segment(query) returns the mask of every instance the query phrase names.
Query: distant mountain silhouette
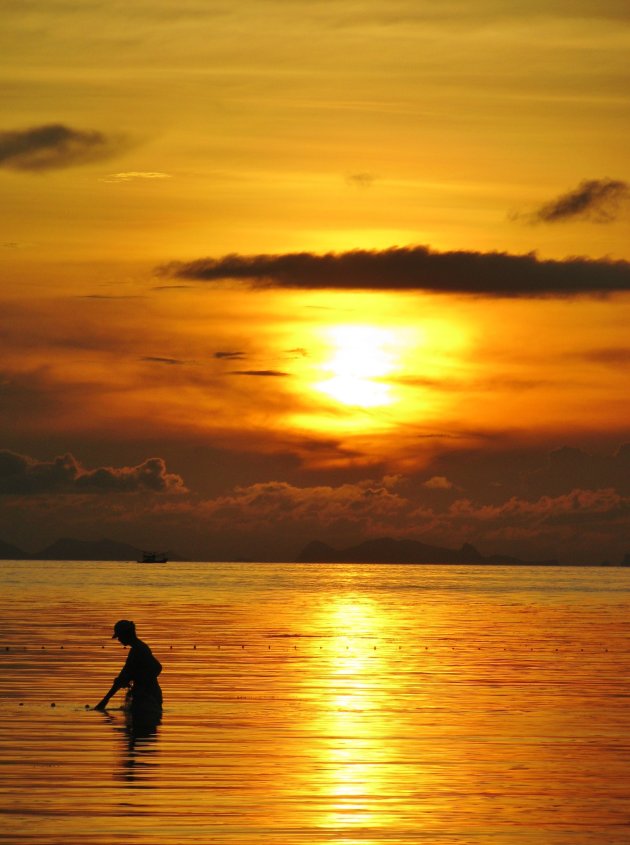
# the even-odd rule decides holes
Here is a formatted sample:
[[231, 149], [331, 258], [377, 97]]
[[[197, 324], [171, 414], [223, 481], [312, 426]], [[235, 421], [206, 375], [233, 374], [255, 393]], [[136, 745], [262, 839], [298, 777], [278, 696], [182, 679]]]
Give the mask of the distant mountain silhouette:
[[60, 538], [33, 556], [33, 558], [43, 560], [114, 560], [118, 561], [129, 560], [137, 560], [142, 553], [141, 550], [129, 544], [115, 541], [106, 538], [96, 541], [85, 541], [72, 538]]
[[[30, 554], [9, 543], [0, 540], [0, 559], [17, 560], [58, 560], [115, 561], [133, 561], [142, 559], [143, 550], [130, 544], [105, 538], [97, 541], [86, 541], [73, 538], [60, 538], [40, 551]], [[169, 551], [168, 558], [172, 561], [181, 561], [186, 559]]]
[[559, 561], [553, 560], [529, 561], [510, 556], [500, 555], [483, 556], [472, 544], [464, 543], [460, 549], [453, 549], [426, 544], [418, 541], [403, 539], [379, 538], [362, 542], [356, 545], [340, 549], [335, 549], [327, 544], [319, 541], [313, 541], [306, 546], [297, 558], [298, 562], [363, 563], [443, 564], [537, 565], [557, 565]]
[[29, 556], [23, 550], [12, 544], [0, 540], [0, 559], [5, 560], [21, 560], [28, 559]]

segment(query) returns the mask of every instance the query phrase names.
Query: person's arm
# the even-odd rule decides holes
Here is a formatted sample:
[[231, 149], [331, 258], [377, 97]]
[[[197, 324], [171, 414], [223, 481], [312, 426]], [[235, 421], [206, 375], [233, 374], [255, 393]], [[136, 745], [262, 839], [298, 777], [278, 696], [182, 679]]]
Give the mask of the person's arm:
[[118, 690], [129, 685], [132, 676], [131, 665], [131, 652], [130, 652], [122, 670], [113, 683], [110, 689], [97, 705], [96, 705], [94, 709], [99, 710], [104, 710], [106, 707], [109, 701]]
[[115, 680], [110, 689], [97, 705], [93, 708], [96, 710], [105, 710], [109, 701], [118, 690], [122, 688], [125, 684], [121, 682], [119, 675]]

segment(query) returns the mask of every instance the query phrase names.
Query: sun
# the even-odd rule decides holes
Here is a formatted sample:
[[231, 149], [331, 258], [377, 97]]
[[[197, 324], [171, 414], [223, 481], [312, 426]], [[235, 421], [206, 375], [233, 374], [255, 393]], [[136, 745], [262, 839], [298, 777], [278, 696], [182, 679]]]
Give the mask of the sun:
[[339, 325], [328, 327], [325, 334], [330, 356], [321, 363], [321, 370], [328, 376], [313, 385], [316, 389], [344, 405], [362, 408], [370, 408], [392, 404], [393, 399], [391, 385], [387, 383], [387, 376], [394, 372], [398, 366], [395, 332], [380, 327], [361, 325]]

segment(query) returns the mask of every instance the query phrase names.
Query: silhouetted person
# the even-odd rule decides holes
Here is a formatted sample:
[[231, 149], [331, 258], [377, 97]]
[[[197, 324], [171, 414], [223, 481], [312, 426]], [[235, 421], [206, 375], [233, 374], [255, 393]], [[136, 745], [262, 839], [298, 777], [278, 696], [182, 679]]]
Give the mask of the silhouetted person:
[[112, 696], [120, 689], [127, 688], [125, 707], [134, 724], [158, 724], [162, 713], [162, 692], [157, 679], [162, 669], [160, 662], [154, 657], [149, 646], [137, 637], [134, 621], [120, 620], [115, 624], [112, 639], [118, 639], [121, 644], [131, 647], [123, 668], [102, 700], [96, 705], [95, 709], [104, 710]]

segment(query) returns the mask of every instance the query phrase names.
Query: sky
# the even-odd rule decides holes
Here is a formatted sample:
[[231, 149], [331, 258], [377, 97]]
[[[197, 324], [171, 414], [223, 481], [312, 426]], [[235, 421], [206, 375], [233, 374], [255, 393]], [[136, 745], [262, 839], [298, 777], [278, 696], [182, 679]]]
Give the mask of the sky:
[[624, 0], [443, 0], [230, 0], [108, 0], [1, 0], [0, 75], [2, 90], [0, 138], [0, 538], [33, 553], [59, 537], [110, 538], [202, 559], [291, 560], [313, 538], [341, 547], [379, 536], [410, 538], [453, 548], [470, 541], [482, 552], [575, 562], [619, 562], [630, 549], [630, 408], [628, 397], [630, 298], [630, 9]]

